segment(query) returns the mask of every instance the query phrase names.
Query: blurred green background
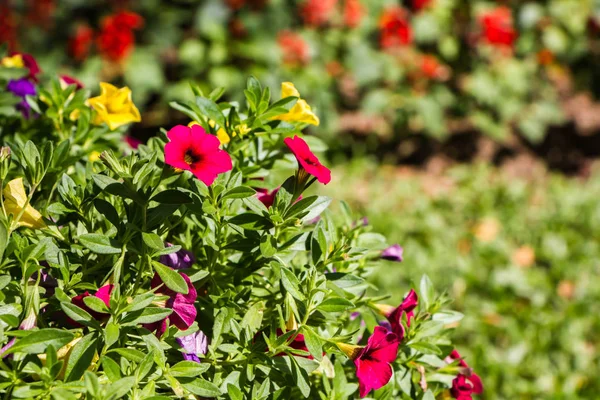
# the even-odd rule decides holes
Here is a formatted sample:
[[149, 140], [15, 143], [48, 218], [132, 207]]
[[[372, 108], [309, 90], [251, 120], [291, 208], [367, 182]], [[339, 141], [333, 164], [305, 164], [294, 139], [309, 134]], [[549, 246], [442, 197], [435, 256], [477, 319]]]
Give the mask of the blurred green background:
[[599, 320], [600, 177], [592, 165], [600, 153], [600, 68], [600, 2], [596, 0], [179, 0], [109, 1], [87, 0], [7, 0], [0, 2], [0, 40], [12, 51], [33, 53], [46, 75], [69, 74], [96, 93], [100, 80], [129, 86], [142, 113], [142, 123], [131, 126], [131, 135], [143, 140], [161, 128], [189, 121], [168, 106], [169, 101], [191, 99], [190, 80], [207, 89], [224, 86], [228, 98], [242, 90], [249, 75], [256, 75], [278, 95], [281, 81], [292, 81], [320, 117], [322, 125], [309, 131], [327, 143], [335, 180], [323, 190], [352, 203], [368, 218], [373, 229], [405, 247], [405, 259], [372, 277], [399, 301], [403, 293], [396, 289], [428, 272], [437, 287], [446, 290], [466, 316], [457, 332], [460, 351], [483, 379], [486, 399], [597, 398], [600, 391]]

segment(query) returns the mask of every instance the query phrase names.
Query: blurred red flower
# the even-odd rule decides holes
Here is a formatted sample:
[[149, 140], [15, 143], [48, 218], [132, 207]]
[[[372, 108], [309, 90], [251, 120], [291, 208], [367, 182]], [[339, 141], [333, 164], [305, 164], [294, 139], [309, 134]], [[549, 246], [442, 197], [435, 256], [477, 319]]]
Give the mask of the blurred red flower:
[[386, 9], [380, 18], [379, 24], [381, 32], [380, 43], [381, 47], [385, 49], [407, 45], [412, 41], [412, 31], [408, 19], [408, 13], [402, 7], [393, 7]]
[[310, 60], [309, 48], [308, 45], [300, 35], [294, 32], [288, 31], [283, 31], [279, 33], [277, 41], [282, 54], [283, 63], [292, 66], [301, 66], [307, 64]]
[[79, 24], [75, 29], [74, 35], [70, 38], [69, 42], [68, 47], [69, 52], [75, 60], [82, 61], [86, 59], [89, 53], [93, 40], [94, 33], [93, 29], [86, 24]]
[[412, 0], [412, 6], [415, 11], [418, 11], [430, 6], [433, 2], [433, 0]]
[[337, 0], [306, 0], [300, 7], [300, 14], [305, 24], [315, 27], [321, 26], [327, 24], [330, 20], [336, 8]]
[[143, 18], [135, 13], [127, 11], [122, 11], [118, 13], [107, 17], [102, 21], [100, 34], [97, 38], [97, 44], [100, 52], [104, 57], [113, 61], [121, 61], [127, 57], [133, 49], [135, 42], [135, 37], [132, 30], [141, 28], [143, 24]]
[[517, 32], [514, 30], [511, 9], [507, 7], [499, 6], [485, 13], [479, 18], [479, 22], [482, 28], [482, 33], [487, 43], [497, 46], [507, 46], [512, 47], [517, 37]]
[[449, 72], [448, 67], [439, 62], [439, 61], [435, 56], [426, 54], [421, 56], [419, 68], [422, 76], [428, 79], [444, 81], [449, 78]]
[[28, 0], [28, 7], [27, 20], [34, 24], [41, 26], [45, 29], [48, 29], [51, 24], [51, 20], [54, 12], [56, 8], [55, 0]]
[[17, 47], [17, 22], [15, 17], [10, 6], [3, 1], [0, 5], [0, 43], [7, 43], [9, 52], [15, 51]]
[[345, 25], [352, 28], [357, 27], [360, 23], [364, 14], [364, 8], [359, 0], [346, 0], [344, 4], [343, 12], [344, 22]]

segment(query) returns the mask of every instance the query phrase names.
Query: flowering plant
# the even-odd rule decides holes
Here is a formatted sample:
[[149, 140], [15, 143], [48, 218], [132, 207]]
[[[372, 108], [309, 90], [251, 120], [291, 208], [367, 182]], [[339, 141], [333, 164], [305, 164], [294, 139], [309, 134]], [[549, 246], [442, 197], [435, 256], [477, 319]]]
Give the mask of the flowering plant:
[[62, 88], [56, 79], [49, 89], [37, 87], [39, 95], [25, 97], [36, 117], [8, 111], [0, 115], [3, 147], [0, 153], [0, 184], [3, 188], [0, 219], [0, 393], [12, 398], [104, 399], [191, 398], [346, 398], [373, 396], [431, 399], [443, 392], [466, 396], [481, 389], [481, 381], [454, 350], [448, 335], [463, 315], [445, 309], [447, 298], [435, 294], [426, 276], [415, 291], [399, 282], [399, 290], [409, 292], [398, 307], [382, 304], [387, 297], [366, 281], [373, 268], [393, 268], [402, 258], [402, 248], [390, 246], [342, 202], [331, 208], [332, 199], [312, 193], [335, 176], [312, 151], [324, 148], [318, 139], [301, 134], [307, 123], [319, 123], [309, 105], [294, 94], [272, 102], [269, 89], [250, 77], [243, 104], [219, 102], [223, 88], [206, 94], [193, 84], [194, 101], [170, 104], [191, 119], [190, 126], [178, 125], [164, 130], [134, 151], [125, 149], [124, 125], [106, 117], [136, 107], [121, 96], [116, 106], [98, 107], [86, 91], [73, 84]]

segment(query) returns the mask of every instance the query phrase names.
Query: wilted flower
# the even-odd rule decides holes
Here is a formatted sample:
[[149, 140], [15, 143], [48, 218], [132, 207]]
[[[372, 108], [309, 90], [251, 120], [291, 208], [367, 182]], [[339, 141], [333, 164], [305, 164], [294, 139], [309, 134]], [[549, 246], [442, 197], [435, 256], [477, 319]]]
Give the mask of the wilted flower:
[[369, 338], [366, 346], [362, 348], [361, 347], [338, 343], [338, 347], [354, 362], [356, 369], [356, 373], [359, 383], [359, 394], [361, 398], [366, 397], [371, 390], [376, 390], [386, 385], [392, 377], [392, 368], [390, 364], [396, 360], [400, 341], [395, 334], [380, 326], [377, 326]]
[[218, 138], [208, 133], [199, 125], [195, 125], [188, 127], [179, 125], [172, 128], [167, 134], [170, 141], [165, 147], [165, 162], [169, 165], [177, 169], [191, 171], [196, 177], [209, 186], [213, 183], [218, 174], [224, 173], [232, 169], [232, 162], [228, 153], [219, 148], [220, 142]]
[[141, 116], [139, 111], [132, 100], [132, 95], [131, 91], [128, 87], [118, 88], [108, 83], [100, 82], [101, 94], [88, 100], [89, 105], [96, 111], [96, 117], [94, 123], [99, 124], [105, 122], [112, 131], [123, 125], [133, 122], [137, 122], [141, 121]]
[[482, 29], [483, 36], [488, 43], [492, 45], [513, 47], [512, 46], [517, 37], [517, 33], [514, 29], [513, 25], [512, 14], [510, 8], [503, 6], [499, 6], [483, 14], [479, 19]]
[[151, 289], [157, 289], [155, 293], [159, 295], [169, 296], [165, 303], [164, 307], [174, 310], [167, 318], [144, 326], [151, 331], [156, 331], [157, 337], [161, 337], [166, 330], [167, 326], [167, 321], [181, 330], [187, 330], [193, 323], [196, 318], [197, 311], [194, 305], [197, 295], [197, 291], [186, 274], [180, 273], [187, 285], [188, 289], [188, 294], [178, 293], [166, 287], [158, 274], [155, 274], [151, 282]]
[[141, 28], [143, 24], [143, 18], [135, 13], [127, 11], [123, 11], [113, 15], [109, 16], [104, 19], [101, 24], [101, 30], [97, 40], [97, 44], [100, 52], [104, 57], [113, 61], [120, 61], [127, 57], [133, 49], [135, 41], [133, 30]]
[[278, 116], [273, 119], [283, 120], [282, 121], [306, 123], [318, 126], [320, 122], [318, 117], [313, 113], [311, 108], [305, 100], [301, 99], [298, 91], [292, 82], [282, 82], [282, 89], [281, 98], [292, 97], [298, 97], [296, 104], [286, 113]]
[[399, 244], [395, 244], [383, 250], [381, 254], [381, 258], [389, 261], [402, 262], [403, 260], [403, 249]]
[[294, 138], [288, 138], [284, 139], [284, 142], [294, 154], [299, 164], [300, 170], [299, 175], [304, 175], [305, 172], [315, 177], [320, 182], [327, 185], [331, 179], [331, 171], [320, 163], [319, 159], [314, 155], [304, 140], [298, 136], [294, 136]]
[[[189, 250], [181, 249], [176, 252], [160, 256], [159, 261], [163, 264], [168, 266], [174, 269], [186, 269], [191, 267], [195, 261], [195, 257]], [[167, 248], [174, 246], [170, 243], [166, 243]]]
[[412, 31], [408, 19], [408, 13], [402, 7], [393, 7], [385, 10], [380, 19], [379, 24], [381, 32], [380, 41], [381, 47], [385, 49], [404, 46], [412, 42]]
[[277, 42], [281, 51], [283, 63], [290, 66], [301, 66], [307, 64], [310, 60], [310, 50], [308, 45], [301, 35], [297, 33], [285, 30], [278, 33]]
[[472, 372], [472, 370], [462, 358], [457, 350], [453, 350], [445, 360], [447, 363], [451, 363], [457, 360], [460, 360], [458, 364], [461, 369], [461, 371], [453, 381], [451, 392], [454, 398], [461, 400], [470, 400], [473, 393], [480, 394], [483, 392], [483, 386], [480, 377], [476, 374]]
[[32, 96], [36, 94], [36, 89], [34, 84], [24, 77], [20, 79], [14, 80], [9, 81], [7, 85], [7, 90], [12, 93], [16, 96], [22, 99], [17, 107], [26, 118], [29, 118], [30, 114], [31, 108], [26, 99], [28, 95]]
[[79, 24], [75, 29], [73, 36], [69, 39], [68, 48], [70, 54], [74, 59], [78, 61], [82, 61], [86, 59], [89, 53], [93, 40], [94, 33], [93, 29], [86, 24]]
[[183, 349], [183, 358], [186, 360], [193, 361], [199, 363], [201, 362], [199, 357], [206, 354], [208, 349], [208, 339], [206, 335], [201, 331], [196, 332], [185, 336], [179, 337], [176, 339], [178, 343]]
[[402, 321], [403, 314], [406, 314], [407, 326], [410, 326], [410, 322], [414, 315], [414, 310], [418, 304], [418, 297], [415, 291], [411, 289], [411, 290], [407, 295], [399, 306], [395, 308], [389, 305], [381, 304], [376, 305], [376, 307], [387, 319], [391, 325], [391, 329], [397, 336], [399, 340], [404, 339], [405, 331]]
[[4, 206], [7, 214], [11, 214], [16, 218], [22, 213], [17, 225], [29, 228], [37, 229], [46, 227], [41, 214], [29, 204], [27, 195], [23, 183], [23, 178], [17, 178], [7, 183], [7, 184], [3, 191], [4, 199]]

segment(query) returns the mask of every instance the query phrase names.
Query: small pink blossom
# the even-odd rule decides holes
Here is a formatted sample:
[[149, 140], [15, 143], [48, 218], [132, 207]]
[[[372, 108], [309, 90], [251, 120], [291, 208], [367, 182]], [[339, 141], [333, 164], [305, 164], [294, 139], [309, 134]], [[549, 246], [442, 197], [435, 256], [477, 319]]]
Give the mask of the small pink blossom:
[[171, 129], [167, 134], [170, 141], [165, 147], [165, 163], [177, 169], [190, 171], [200, 180], [209, 186], [213, 183], [218, 174], [224, 173], [232, 169], [232, 162], [228, 153], [219, 148], [220, 142], [217, 137], [208, 133], [199, 125], [194, 125], [190, 127], [179, 125]]
[[382, 327], [377, 326], [368, 340], [367, 346], [363, 348], [354, 360], [356, 368], [356, 373], [359, 383], [359, 394], [361, 398], [366, 397], [371, 390], [376, 390], [386, 385], [392, 377], [392, 368], [390, 364], [396, 360], [400, 341], [396, 335]]
[[331, 171], [326, 167], [322, 165], [318, 158], [314, 155], [305, 141], [301, 138], [295, 135], [294, 138], [288, 138], [284, 139], [284, 142], [290, 149], [295, 156], [301, 169], [306, 171], [309, 174], [317, 178], [318, 181], [324, 184], [328, 184], [331, 180]]

